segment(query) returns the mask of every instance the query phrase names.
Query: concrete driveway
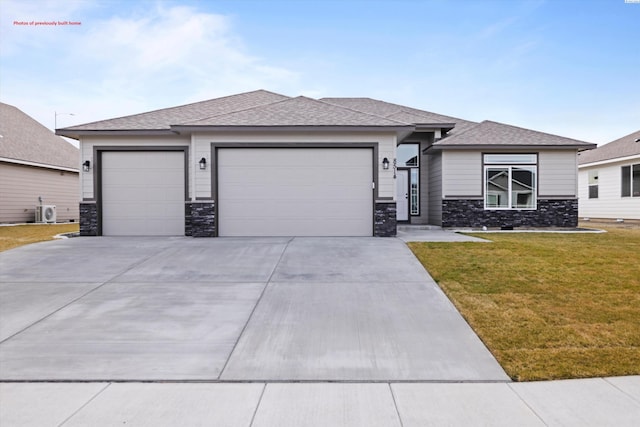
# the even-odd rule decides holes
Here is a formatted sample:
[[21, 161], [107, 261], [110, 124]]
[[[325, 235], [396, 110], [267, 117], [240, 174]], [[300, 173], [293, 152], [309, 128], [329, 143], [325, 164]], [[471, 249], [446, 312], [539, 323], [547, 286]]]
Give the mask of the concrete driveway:
[[0, 253], [0, 380], [139, 381], [508, 381], [506, 374], [401, 240], [390, 238], [113, 238], [100, 237], [70, 239], [36, 244]]

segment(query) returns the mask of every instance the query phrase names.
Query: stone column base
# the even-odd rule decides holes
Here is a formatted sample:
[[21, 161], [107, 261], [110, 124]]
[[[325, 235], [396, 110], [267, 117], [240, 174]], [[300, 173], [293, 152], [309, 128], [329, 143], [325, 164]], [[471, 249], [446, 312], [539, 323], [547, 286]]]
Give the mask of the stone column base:
[[216, 233], [215, 212], [215, 203], [212, 201], [208, 201], [204, 202], [187, 202], [185, 205], [185, 235], [195, 237], [215, 237]]
[[396, 202], [375, 202], [374, 221], [374, 236], [379, 237], [396, 237], [397, 231]]
[[98, 236], [98, 217], [97, 206], [96, 202], [92, 201], [90, 202], [80, 202], [79, 206], [79, 210], [80, 236]]

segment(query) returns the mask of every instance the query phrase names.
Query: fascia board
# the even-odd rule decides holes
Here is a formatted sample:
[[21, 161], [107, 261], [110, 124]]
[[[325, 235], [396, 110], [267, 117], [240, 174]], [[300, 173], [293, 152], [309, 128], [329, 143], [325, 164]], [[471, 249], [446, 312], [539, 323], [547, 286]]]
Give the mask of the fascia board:
[[308, 132], [392, 132], [396, 133], [413, 132], [414, 126], [189, 126], [175, 125], [170, 128], [178, 133], [199, 132], [254, 132], [258, 131], [263, 132], [295, 132], [299, 131]]
[[590, 147], [582, 145], [501, 145], [481, 144], [473, 145], [475, 144], [463, 145], [449, 145], [437, 143], [427, 148], [434, 150], [511, 150], [519, 151], [524, 150], [568, 150], [575, 149], [579, 150], [584, 149], [589, 149]]
[[79, 169], [65, 167], [63, 166], [59, 166], [40, 163], [21, 160], [8, 158], [0, 157], [0, 162], [3, 162], [28, 166], [38, 167], [43, 168], [70, 172], [79, 173]]
[[57, 135], [79, 140], [81, 136], [89, 136], [94, 135], [105, 136], [120, 135], [146, 136], [169, 135], [176, 135], [175, 131], [166, 129], [156, 130], [150, 129], [152, 130], [75, 130], [57, 129], [55, 133]]
[[637, 159], [640, 160], [640, 154], [636, 154], [638, 155], [634, 155], [609, 159], [594, 162], [579, 164], [577, 167], [582, 168], [605, 165], [615, 163], [628, 161]]

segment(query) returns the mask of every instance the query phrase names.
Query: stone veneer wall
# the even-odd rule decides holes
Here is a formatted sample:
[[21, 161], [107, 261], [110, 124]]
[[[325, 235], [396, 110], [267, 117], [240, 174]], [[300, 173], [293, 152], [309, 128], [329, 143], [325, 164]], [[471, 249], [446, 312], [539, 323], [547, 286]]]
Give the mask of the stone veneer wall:
[[185, 205], [185, 236], [202, 237], [214, 237], [216, 232], [215, 215], [215, 204], [212, 200], [207, 202], [187, 202]]
[[442, 227], [480, 227], [484, 226], [491, 227], [576, 227], [578, 223], [578, 199], [537, 199], [537, 210], [484, 210], [484, 200], [456, 200], [444, 199], [442, 203]]
[[98, 228], [98, 219], [97, 204], [94, 202], [81, 202], [79, 205], [79, 212], [80, 232], [80, 236], [97, 236]]
[[374, 223], [374, 236], [379, 237], [392, 237], [397, 235], [396, 202], [375, 202]]

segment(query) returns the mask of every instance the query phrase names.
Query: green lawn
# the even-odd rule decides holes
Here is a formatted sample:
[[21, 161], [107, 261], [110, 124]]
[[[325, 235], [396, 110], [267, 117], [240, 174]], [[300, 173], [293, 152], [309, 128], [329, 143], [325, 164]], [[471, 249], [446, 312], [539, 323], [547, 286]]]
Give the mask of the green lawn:
[[604, 234], [495, 233], [476, 236], [490, 239], [494, 243], [409, 243], [411, 249], [513, 379], [520, 381], [640, 374], [640, 228], [626, 229], [612, 227]]
[[9, 226], [0, 226], [0, 252], [20, 246], [41, 241], [52, 240], [54, 235], [79, 231], [79, 224], [75, 223], [66, 223], [64, 224], [33, 224]]

